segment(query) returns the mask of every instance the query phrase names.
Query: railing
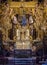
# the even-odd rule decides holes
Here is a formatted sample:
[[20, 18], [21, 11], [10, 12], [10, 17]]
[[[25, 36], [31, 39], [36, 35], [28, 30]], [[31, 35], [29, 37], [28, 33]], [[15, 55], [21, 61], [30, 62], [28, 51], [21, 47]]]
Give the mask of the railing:
[[[33, 64], [31, 65], [35, 64], [36, 61], [34, 60], [37, 58], [18, 58], [8, 57], [7, 56], [6, 61], [5, 63], [2, 63], [2, 65], [11, 65], [9, 64], [14, 65], [29, 65]], [[4, 57], [4, 59], [5, 59], [5, 58]], [[2, 62], [3, 62], [3, 61], [2, 60]]]
[[[43, 64], [47, 65], [47, 59], [43, 60], [43, 59], [38, 61], [40, 62], [38, 63], [36, 63], [36, 57], [28, 58], [21, 58], [9, 57], [0, 57], [0, 65], [33, 65], [42, 64], [43, 65]], [[38, 60], [38, 59], [37, 58], [37, 60]]]

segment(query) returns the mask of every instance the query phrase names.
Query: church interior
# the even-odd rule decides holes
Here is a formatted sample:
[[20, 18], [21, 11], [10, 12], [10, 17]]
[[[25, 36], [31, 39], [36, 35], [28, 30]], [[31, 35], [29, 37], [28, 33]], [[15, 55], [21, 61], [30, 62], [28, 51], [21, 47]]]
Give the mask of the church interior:
[[47, 0], [0, 0], [0, 65], [11, 65], [9, 64], [14, 65], [47, 65]]

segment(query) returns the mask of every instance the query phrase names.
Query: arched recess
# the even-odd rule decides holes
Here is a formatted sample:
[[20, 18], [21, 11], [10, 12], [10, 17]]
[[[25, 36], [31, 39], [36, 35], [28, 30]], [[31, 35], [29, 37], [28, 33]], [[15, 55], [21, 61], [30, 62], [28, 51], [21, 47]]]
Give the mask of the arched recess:
[[0, 43], [2, 43], [3, 39], [2, 29], [1, 31], [0, 29]]
[[13, 40], [13, 29], [9, 29], [8, 32], [8, 38], [11, 40]]

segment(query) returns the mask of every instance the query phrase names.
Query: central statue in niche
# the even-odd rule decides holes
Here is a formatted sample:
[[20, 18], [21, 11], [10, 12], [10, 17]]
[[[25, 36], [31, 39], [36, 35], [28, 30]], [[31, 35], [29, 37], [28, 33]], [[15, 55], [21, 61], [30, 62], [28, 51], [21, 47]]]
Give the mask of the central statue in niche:
[[[29, 25], [29, 22], [31, 24], [33, 23], [33, 19], [32, 19], [32, 16], [29, 16], [29, 18], [26, 17], [26, 15], [21, 15], [21, 19], [19, 23], [18, 17], [15, 16], [13, 17], [13, 22], [16, 27], [16, 23], [18, 25], [18, 28], [16, 28], [16, 32], [15, 32], [16, 33], [16, 44], [15, 45], [16, 46], [16, 49], [30, 49], [30, 30], [29, 27], [30, 25]], [[19, 26], [21, 26], [20, 28]], [[18, 24], [19, 24], [19, 25]]]

